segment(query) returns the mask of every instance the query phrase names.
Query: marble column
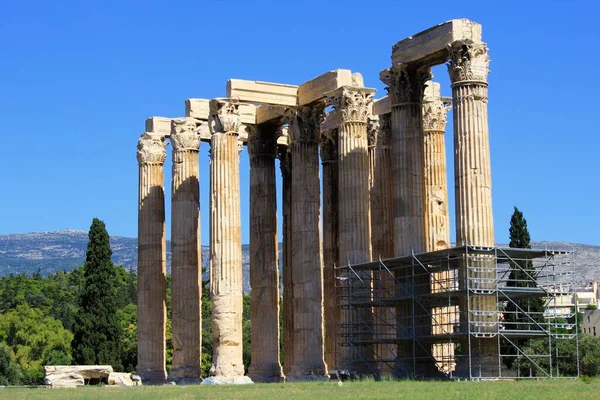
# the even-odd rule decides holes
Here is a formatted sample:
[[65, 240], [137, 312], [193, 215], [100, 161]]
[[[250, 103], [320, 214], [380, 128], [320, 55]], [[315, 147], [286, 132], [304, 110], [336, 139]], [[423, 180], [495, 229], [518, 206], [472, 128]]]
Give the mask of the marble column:
[[[340, 265], [356, 264], [371, 261], [371, 228], [370, 221], [369, 162], [367, 128], [367, 121], [375, 89], [345, 86], [327, 94], [327, 104], [332, 106], [339, 122], [338, 145], [338, 215], [339, 225], [338, 257]], [[346, 353], [338, 363], [341, 368], [350, 368], [360, 373], [368, 373], [375, 370], [373, 363], [373, 352], [370, 346], [362, 346], [358, 349], [343, 347]], [[352, 324], [354, 337], [358, 340], [373, 340], [371, 328], [373, 317], [371, 308], [364, 308], [356, 312], [351, 312], [346, 322]], [[360, 272], [361, 278], [367, 282], [372, 280], [368, 272]]]
[[339, 266], [338, 257], [338, 150], [338, 129], [333, 129], [322, 132], [320, 141], [323, 182], [323, 254], [324, 270], [323, 274], [324, 286], [325, 353], [325, 362], [330, 369], [337, 369], [336, 354], [341, 348], [337, 343], [338, 323], [340, 319], [340, 309], [336, 306], [335, 273], [335, 267]]
[[137, 372], [146, 383], [161, 384], [166, 382], [166, 269], [165, 203], [164, 196], [164, 173], [163, 168], [166, 155], [166, 144], [164, 136], [147, 131], [139, 139], [137, 150], [139, 169], [138, 235], [138, 263], [137, 270], [138, 276], [137, 323], [138, 355]]
[[291, 158], [293, 167], [291, 173], [291, 234], [293, 305], [294, 310], [293, 333], [293, 361], [286, 378], [294, 380], [328, 379], [327, 367], [324, 361], [323, 302], [323, 267], [320, 224], [320, 183], [318, 142], [324, 107], [323, 103], [296, 107], [287, 110], [286, 115], [289, 125]]
[[[387, 85], [392, 101], [391, 159], [392, 181], [392, 209], [394, 240], [394, 256], [401, 256], [424, 252], [426, 247], [425, 233], [424, 192], [424, 143], [422, 121], [422, 105], [425, 82], [431, 78], [430, 68], [426, 67], [398, 64], [380, 74], [382, 81]], [[435, 374], [435, 365], [423, 348], [409, 339], [431, 333], [431, 323], [430, 312], [424, 298], [420, 297], [414, 308], [411, 300], [397, 307], [398, 336], [406, 339], [398, 345], [398, 354], [400, 358], [417, 356], [416, 362], [405, 362], [400, 374], [408, 372], [418, 375], [426, 375]], [[415, 276], [410, 269], [397, 270], [397, 296], [402, 297], [427, 294], [430, 290], [429, 275], [423, 270], [415, 269]]]
[[279, 146], [278, 151], [278, 157], [280, 161], [280, 168], [282, 176], [282, 191], [283, 247], [282, 251], [283, 263], [283, 316], [284, 354], [283, 367], [284, 375], [288, 376], [290, 372], [291, 367], [294, 363], [294, 318], [292, 268], [292, 251], [291, 247], [292, 233], [291, 208], [291, 154], [288, 146]]
[[[448, 192], [445, 145], [445, 130], [447, 119], [447, 113], [450, 108], [449, 103], [442, 100], [440, 92], [440, 83], [430, 81], [426, 83], [423, 104], [424, 158], [426, 241], [426, 251], [434, 251], [448, 248], [450, 244], [449, 217], [448, 212]], [[449, 304], [445, 306], [432, 308], [432, 333], [441, 336], [446, 336], [453, 331], [455, 306]], [[432, 351], [439, 369], [447, 372], [453, 369], [454, 344], [445, 342], [433, 344]], [[455, 270], [432, 273], [431, 289], [433, 293], [445, 292], [452, 289]]]
[[[368, 126], [369, 141], [371, 225], [371, 240], [373, 259], [385, 259], [393, 257], [393, 225], [391, 215], [392, 204], [391, 189], [392, 176], [390, 166], [390, 146], [391, 114], [385, 114], [370, 118]], [[396, 312], [394, 307], [377, 307], [375, 311], [376, 319], [375, 328], [377, 337], [381, 339], [391, 339], [395, 337]], [[379, 369], [383, 374], [389, 374], [393, 372], [394, 360], [396, 356], [396, 345], [389, 343], [377, 345], [376, 352], [380, 360]], [[376, 273], [374, 292], [378, 299], [394, 297], [394, 278], [386, 271]]]
[[[456, 233], [457, 246], [471, 245], [476, 246], [494, 246], [494, 229], [492, 209], [490, 155], [487, 106], [488, 100], [488, 91], [487, 76], [489, 72], [489, 58], [486, 44], [461, 41], [452, 44], [449, 49], [448, 69], [452, 86], [454, 126]], [[497, 307], [495, 295], [470, 295], [468, 308], [479, 312], [471, 317], [471, 331], [479, 333], [494, 333], [497, 329]], [[499, 373], [497, 339], [474, 339], [470, 343], [477, 365], [471, 372], [473, 376], [495, 376]], [[470, 280], [469, 288], [474, 289], [493, 289], [496, 272], [493, 260], [488, 261], [472, 261], [470, 266], [475, 267], [469, 271], [463, 270], [459, 272], [463, 284]], [[467, 329], [467, 305], [464, 301], [460, 306], [461, 310], [461, 329]], [[457, 373], [465, 374], [466, 366], [460, 360], [457, 364]]]
[[181, 118], [171, 120], [171, 134], [170, 139], [173, 150], [172, 181], [171, 236], [172, 320], [173, 366], [168, 377], [176, 381], [195, 382], [201, 381], [201, 328], [202, 267], [201, 263], [198, 154], [200, 143], [200, 138], [194, 118]]
[[279, 358], [279, 280], [276, 189], [275, 174], [276, 131], [279, 126], [264, 124], [255, 129], [251, 129], [248, 141], [248, 146], [250, 161], [250, 269], [251, 301], [251, 364], [247, 374], [253, 381], [268, 382], [283, 381], [282, 369]]
[[210, 223], [210, 260], [212, 313], [213, 355], [210, 375], [226, 382], [236, 378], [239, 382], [244, 374], [242, 330], [243, 297], [242, 272], [240, 188], [239, 175], [239, 147], [238, 142], [240, 123], [238, 105], [230, 100], [210, 100], [209, 126], [211, 132], [210, 197], [211, 218]]

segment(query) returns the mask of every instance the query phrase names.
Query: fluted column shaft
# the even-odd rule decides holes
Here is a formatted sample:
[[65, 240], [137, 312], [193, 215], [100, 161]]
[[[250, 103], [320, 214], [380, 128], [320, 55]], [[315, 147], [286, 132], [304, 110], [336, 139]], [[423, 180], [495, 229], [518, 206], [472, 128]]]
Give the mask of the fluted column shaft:
[[319, 379], [327, 379], [327, 369], [324, 359], [323, 326], [323, 277], [320, 223], [320, 184], [318, 142], [323, 111], [323, 104], [311, 106], [301, 106], [288, 110], [291, 140], [290, 149], [293, 168], [291, 172], [292, 272], [294, 319], [294, 331], [293, 364], [291, 365], [288, 378], [292, 380]]
[[[400, 256], [423, 252], [426, 247], [424, 183], [424, 143], [422, 119], [422, 107], [424, 84], [431, 76], [430, 68], [399, 64], [381, 73], [382, 81], [387, 84], [392, 98], [391, 167], [394, 178], [392, 183], [394, 247], [394, 256]], [[407, 302], [397, 307], [398, 335], [406, 338], [423, 336], [429, 334], [431, 330], [430, 312], [422, 296], [417, 303]], [[417, 268], [414, 273], [408, 269], [397, 271], [397, 296], [404, 297], [425, 294], [430, 290], [429, 276], [425, 271]], [[429, 355], [418, 345], [406, 341], [398, 345], [398, 357], [419, 357], [414, 363], [405, 363], [404, 368], [417, 375], [436, 373], [434, 363], [428, 359]]]
[[[338, 139], [338, 175], [339, 261], [341, 265], [354, 264], [371, 261], [371, 243], [368, 142], [367, 131], [367, 118], [375, 89], [370, 89], [345, 86], [327, 94], [327, 103], [333, 107], [340, 124]], [[370, 372], [364, 361], [371, 362], [374, 354], [368, 346], [362, 346], [360, 356], [356, 357], [352, 347], [343, 347], [344, 353], [338, 363], [341, 368], [351, 368], [360, 372]], [[358, 340], [371, 340], [372, 311], [366, 308], [358, 313], [350, 313], [345, 321], [353, 325], [354, 338]], [[370, 277], [365, 276], [369, 282]], [[353, 358], [356, 362], [352, 365]]]
[[212, 376], [227, 378], [244, 375], [242, 339], [242, 322], [243, 300], [241, 239], [241, 225], [238, 140], [239, 118], [237, 105], [211, 100], [211, 157], [210, 180], [211, 195], [210, 200], [211, 213], [210, 230], [210, 253], [212, 316], [213, 327], [213, 358], [210, 372]]
[[202, 272], [201, 268], [198, 154], [200, 139], [194, 120], [190, 118], [172, 120], [170, 140], [173, 148], [171, 227], [172, 320], [173, 366], [169, 374], [170, 379], [194, 381], [201, 379], [201, 330], [201, 321]]
[[291, 367], [294, 363], [294, 314], [292, 268], [292, 248], [291, 244], [292, 236], [291, 205], [291, 154], [287, 146], [283, 146], [278, 149], [278, 154], [280, 161], [280, 166], [282, 177], [282, 199], [283, 239], [283, 250], [282, 254], [283, 258], [283, 309], [284, 361], [283, 369], [286, 376], [289, 375]]
[[[428, 81], [425, 90], [423, 107], [425, 200], [426, 232], [426, 252], [449, 248], [450, 240], [448, 205], [448, 193], [445, 142], [445, 129], [447, 118], [447, 113], [450, 107], [442, 101], [439, 83]], [[454, 317], [457, 306], [449, 305], [444, 307], [433, 307], [431, 311], [432, 315], [432, 334], [444, 336], [453, 331]], [[432, 347], [432, 351], [440, 370], [449, 371], [453, 368], [454, 343], [435, 343]], [[435, 293], [444, 292], [452, 289], [456, 270], [432, 273], [431, 291]]]
[[166, 381], [166, 272], [166, 249], [164, 187], [164, 174], [163, 167], [166, 156], [164, 136], [152, 133], [144, 133], [140, 139], [137, 152], [139, 167], [138, 237], [138, 292], [137, 305], [138, 309], [137, 320], [138, 355], [137, 372], [145, 382], [160, 384]]
[[[490, 155], [487, 106], [488, 98], [487, 75], [489, 71], [489, 57], [487, 53], [487, 46], [483, 43], [455, 42], [450, 48], [450, 55], [448, 66], [452, 86], [454, 126], [455, 172], [456, 236], [457, 246], [471, 245], [476, 246], [494, 246], [494, 229], [492, 209]], [[479, 312], [470, 317], [472, 331], [492, 333], [497, 330], [497, 325], [491, 325], [498, 320], [495, 295], [470, 295], [468, 307]], [[471, 374], [475, 376], [496, 376], [499, 368], [497, 358], [498, 352], [496, 339], [474, 339], [470, 342], [478, 360], [478, 368], [472, 368]], [[496, 277], [495, 263], [491, 260], [471, 262], [469, 266], [474, 268], [460, 271], [462, 283], [478, 289], [493, 288], [493, 283]], [[461, 329], [467, 329], [467, 305], [465, 301], [461, 305]], [[457, 372], [465, 371], [464, 363], [457, 363]]]
[[254, 381], [269, 382], [282, 381], [283, 377], [279, 356], [279, 280], [275, 167], [275, 152], [276, 148], [275, 131], [276, 126], [261, 126], [258, 131], [251, 131], [248, 144], [250, 160], [250, 269], [251, 301], [251, 364], [247, 375]]
[[340, 317], [340, 311], [336, 304], [335, 281], [335, 267], [339, 266], [338, 257], [338, 145], [338, 131], [334, 130], [324, 131], [321, 136], [321, 155], [323, 179], [323, 260], [324, 270], [323, 274], [324, 286], [325, 353], [325, 362], [329, 368], [337, 368], [336, 353], [339, 349], [336, 335], [338, 331], [337, 324]]
[[[373, 259], [384, 259], [393, 257], [393, 222], [391, 216], [392, 205], [391, 188], [392, 178], [390, 164], [390, 144], [391, 114], [386, 114], [371, 118], [369, 128], [370, 187], [371, 221], [371, 240]], [[395, 337], [396, 311], [394, 307], [377, 307], [375, 311], [377, 319], [375, 326], [376, 336], [381, 339], [391, 339]], [[375, 281], [376, 285], [373, 289], [376, 297], [383, 299], [394, 297], [394, 278], [387, 272], [378, 272]], [[378, 356], [381, 361], [378, 369], [383, 373], [391, 373], [393, 369], [393, 361], [396, 356], [396, 346], [389, 343], [378, 345], [376, 349]]]

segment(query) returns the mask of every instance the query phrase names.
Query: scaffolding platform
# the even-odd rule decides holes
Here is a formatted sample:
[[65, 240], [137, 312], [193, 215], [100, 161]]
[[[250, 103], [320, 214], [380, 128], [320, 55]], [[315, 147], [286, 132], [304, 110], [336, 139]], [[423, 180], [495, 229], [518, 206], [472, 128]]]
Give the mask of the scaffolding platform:
[[559, 369], [560, 351], [559, 340], [577, 340], [577, 312], [566, 310], [559, 315], [547, 312], [558, 308], [557, 298], [573, 293], [572, 280], [572, 251], [464, 246], [430, 252], [345, 266], [336, 268], [336, 300], [342, 316], [336, 332], [337, 344], [348, 349], [343, 363], [362, 374], [372, 374], [377, 379], [386, 374], [402, 377], [465, 379], [570, 378]]

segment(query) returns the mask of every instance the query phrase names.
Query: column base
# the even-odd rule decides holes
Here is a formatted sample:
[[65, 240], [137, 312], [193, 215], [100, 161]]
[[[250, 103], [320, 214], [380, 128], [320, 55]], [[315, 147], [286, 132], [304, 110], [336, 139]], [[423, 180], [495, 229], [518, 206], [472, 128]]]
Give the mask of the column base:
[[247, 376], [255, 382], [263, 382], [267, 383], [276, 382], [281, 382], [285, 381], [285, 377], [282, 372], [281, 366], [278, 364], [251, 364], [248, 371]]
[[169, 381], [175, 382], [178, 384], [187, 384], [200, 383], [202, 382], [201, 373], [201, 369], [198, 367], [181, 367], [171, 369], [168, 377]]
[[167, 383], [167, 376], [166, 371], [136, 371], [141, 378], [144, 385], [162, 385]]
[[296, 364], [291, 366], [289, 373], [286, 377], [286, 381], [290, 382], [309, 381], [325, 381], [329, 380], [329, 376], [327, 373], [327, 368], [323, 365], [313, 365]]
[[255, 384], [248, 376], [234, 376], [230, 377], [220, 376], [215, 376], [204, 379], [200, 385], [234, 385]]

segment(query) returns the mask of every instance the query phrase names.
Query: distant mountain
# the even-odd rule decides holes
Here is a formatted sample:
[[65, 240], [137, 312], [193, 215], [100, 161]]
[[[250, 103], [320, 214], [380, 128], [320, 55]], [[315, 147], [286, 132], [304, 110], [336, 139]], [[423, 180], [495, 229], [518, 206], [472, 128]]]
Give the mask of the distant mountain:
[[[33, 273], [39, 270], [44, 276], [59, 270], [70, 270], [83, 264], [88, 238], [86, 231], [67, 230], [63, 231], [0, 235], [0, 276], [15, 273]], [[583, 283], [595, 280], [600, 282], [600, 246], [587, 245], [564, 242], [533, 242], [533, 247], [551, 249], [572, 250], [575, 254], [574, 259], [575, 281]], [[137, 238], [113, 236], [110, 240], [113, 253], [113, 262], [135, 270], [137, 266]], [[244, 291], [249, 292], [249, 245], [242, 245], [242, 252]], [[202, 251], [203, 267], [208, 270], [209, 251], [207, 246], [203, 246]], [[167, 242], [167, 269], [170, 273], [170, 242]]]

